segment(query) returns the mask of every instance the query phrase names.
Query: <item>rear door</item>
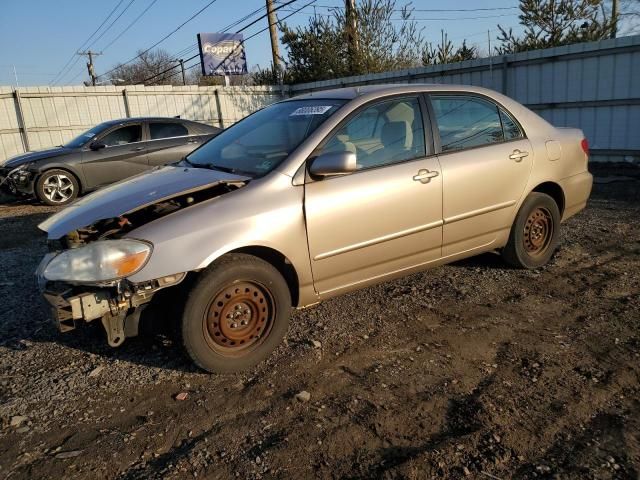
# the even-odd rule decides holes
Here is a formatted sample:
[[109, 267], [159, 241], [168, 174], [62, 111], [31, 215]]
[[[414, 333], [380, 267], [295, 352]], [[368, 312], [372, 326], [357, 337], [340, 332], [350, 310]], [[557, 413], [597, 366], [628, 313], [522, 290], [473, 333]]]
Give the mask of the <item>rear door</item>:
[[442, 230], [442, 186], [439, 163], [430, 145], [431, 137], [425, 143], [425, 130], [421, 113], [425, 106], [416, 95], [371, 103], [346, 121], [309, 160], [325, 152], [346, 151], [356, 153], [358, 170], [348, 175], [309, 180], [305, 186], [305, 216], [307, 224], [308, 241], [315, 287], [321, 294], [345, 291], [366, 283], [372, 283], [440, 258]]
[[149, 168], [146, 149], [143, 134], [143, 126], [142, 122], [119, 124], [107, 130], [96, 138], [93, 143], [103, 143], [105, 147], [93, 151], [88, 145], [82, 152], [82, 166], [89, 189], [112, 183], [145, 171]]
[[150, 166], [157, 166], [178, 161], [197, 147], [200, 143], [200, 139], [198, 135], [192, 135], [186, 124], [178, 121], [169, 121], [156, 120], [148, 122], [149, 140], [147, 146]]
[[533, 159], [533, 151], [521, 128], [511, 115], [489, 98], [471, 94], [429, 94], [435, 133], [436, 146], [442, 170], [443, 190], [443, 256], [469, 251], [489, 244], [510, 228], [519, 202], [528, 181]]

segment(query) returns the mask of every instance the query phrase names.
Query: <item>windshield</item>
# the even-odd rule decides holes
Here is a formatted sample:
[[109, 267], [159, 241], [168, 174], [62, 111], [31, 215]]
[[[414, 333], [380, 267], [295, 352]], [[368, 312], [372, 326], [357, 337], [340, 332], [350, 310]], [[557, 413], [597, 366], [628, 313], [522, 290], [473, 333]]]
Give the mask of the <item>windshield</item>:
[[196, 167], [206, 167], [253, 176], [262, 176], [275, 168], [323, 122], [347, 101], [336, 99], [312, 99], [310, 100], [292, 100], [271, 105], [247, 117], [229, 128], [186, 157], [187, 161]]
[[76, 137], [64, 145], [65, 147], [72, 148], [77, 148], [81, 147], [93, 139], [94, 137], [109, 125], [105, 123], [102, 123], [95, 126]]

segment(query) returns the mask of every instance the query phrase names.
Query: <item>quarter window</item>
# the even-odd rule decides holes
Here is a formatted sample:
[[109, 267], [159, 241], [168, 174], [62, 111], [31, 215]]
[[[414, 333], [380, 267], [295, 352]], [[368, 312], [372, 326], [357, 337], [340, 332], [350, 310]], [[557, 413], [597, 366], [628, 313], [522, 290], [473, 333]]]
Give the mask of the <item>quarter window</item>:
[[522, 131], [516, 122], [512, 119], [510, 115], [500, 108], [500, 116], [502, 123], [504, 135], [505, 140], [511, 140], [525, 137]]
[[416, 98], [404, 98], [379, 103], [367, 108], [348, 121], [325, 145], [319, 153], [324, 153], [346, 151], [356, 154], [358, 169], [364, 169], [396, 163], [426, 156], [422, 118], [419, 103]]
[[150, 123], [150, 137], [152, 140], [157, 139], [186, 136], [188, 135], [188, 131], [186, 127], [179, 123]]
[[477, 97], [456, 95], [456, 96], [434, 96], [431, 99], [439, 131], [442, 151], [458, 150], [500, 142], [504, 140], [502, 125], [497, 105]]
[[122, 127], [112, 131], [102, 138], [101, 142], [108, 146], [118, 146], [141, 141], [141, 125], [130, 125], [128, 126]]

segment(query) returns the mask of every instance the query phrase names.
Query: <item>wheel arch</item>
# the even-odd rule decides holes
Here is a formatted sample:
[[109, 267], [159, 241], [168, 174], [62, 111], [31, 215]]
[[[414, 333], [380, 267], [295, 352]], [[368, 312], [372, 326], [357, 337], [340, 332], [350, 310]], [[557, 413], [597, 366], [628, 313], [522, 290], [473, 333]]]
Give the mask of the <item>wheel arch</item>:
[[299, 301], [299, 279], [298, 274], [292, 262], [282, 253], [272, 248], [263, 246], [258, 246], [254, 245], [237, 248], [226, 253], [225, 255], [237, 253], [241, 253], [251, 255], [261, 259], [276, 268], [285, 280], [290, 291], [292, 303], [292, 306], [297, 306]]
[[543, 193], [549, 196], [555, 201], [557, 206], [560, 213], [560, 219], [563, 216], [565, 207], [565, 196], [564, 192], [562, 188], [558, 183], [551, 181], [547, 181], [539, 184], [531, 190], [534, 192]]

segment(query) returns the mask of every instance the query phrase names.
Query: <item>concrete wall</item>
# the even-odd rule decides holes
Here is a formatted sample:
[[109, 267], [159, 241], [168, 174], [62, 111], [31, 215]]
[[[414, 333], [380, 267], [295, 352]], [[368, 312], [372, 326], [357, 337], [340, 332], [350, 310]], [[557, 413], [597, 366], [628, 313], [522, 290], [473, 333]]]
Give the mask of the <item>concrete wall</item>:
[[173, 116], [200, 121], [212, 125], [226, 127], [258, 109], [283, 98], [280, 88], [264, 87], [199, 87], [195, 86], [175, 87], [170, 86], [148, 87], [138, 85], [134, 86], [70, 87], [26, 87], [15, 90], [10, 87], [0, 87], [0, 162], [14, 155], [28, 151], [39, 150], [64, 143], [89, 128], [103, 121], [118, 118], [144, 116]]

